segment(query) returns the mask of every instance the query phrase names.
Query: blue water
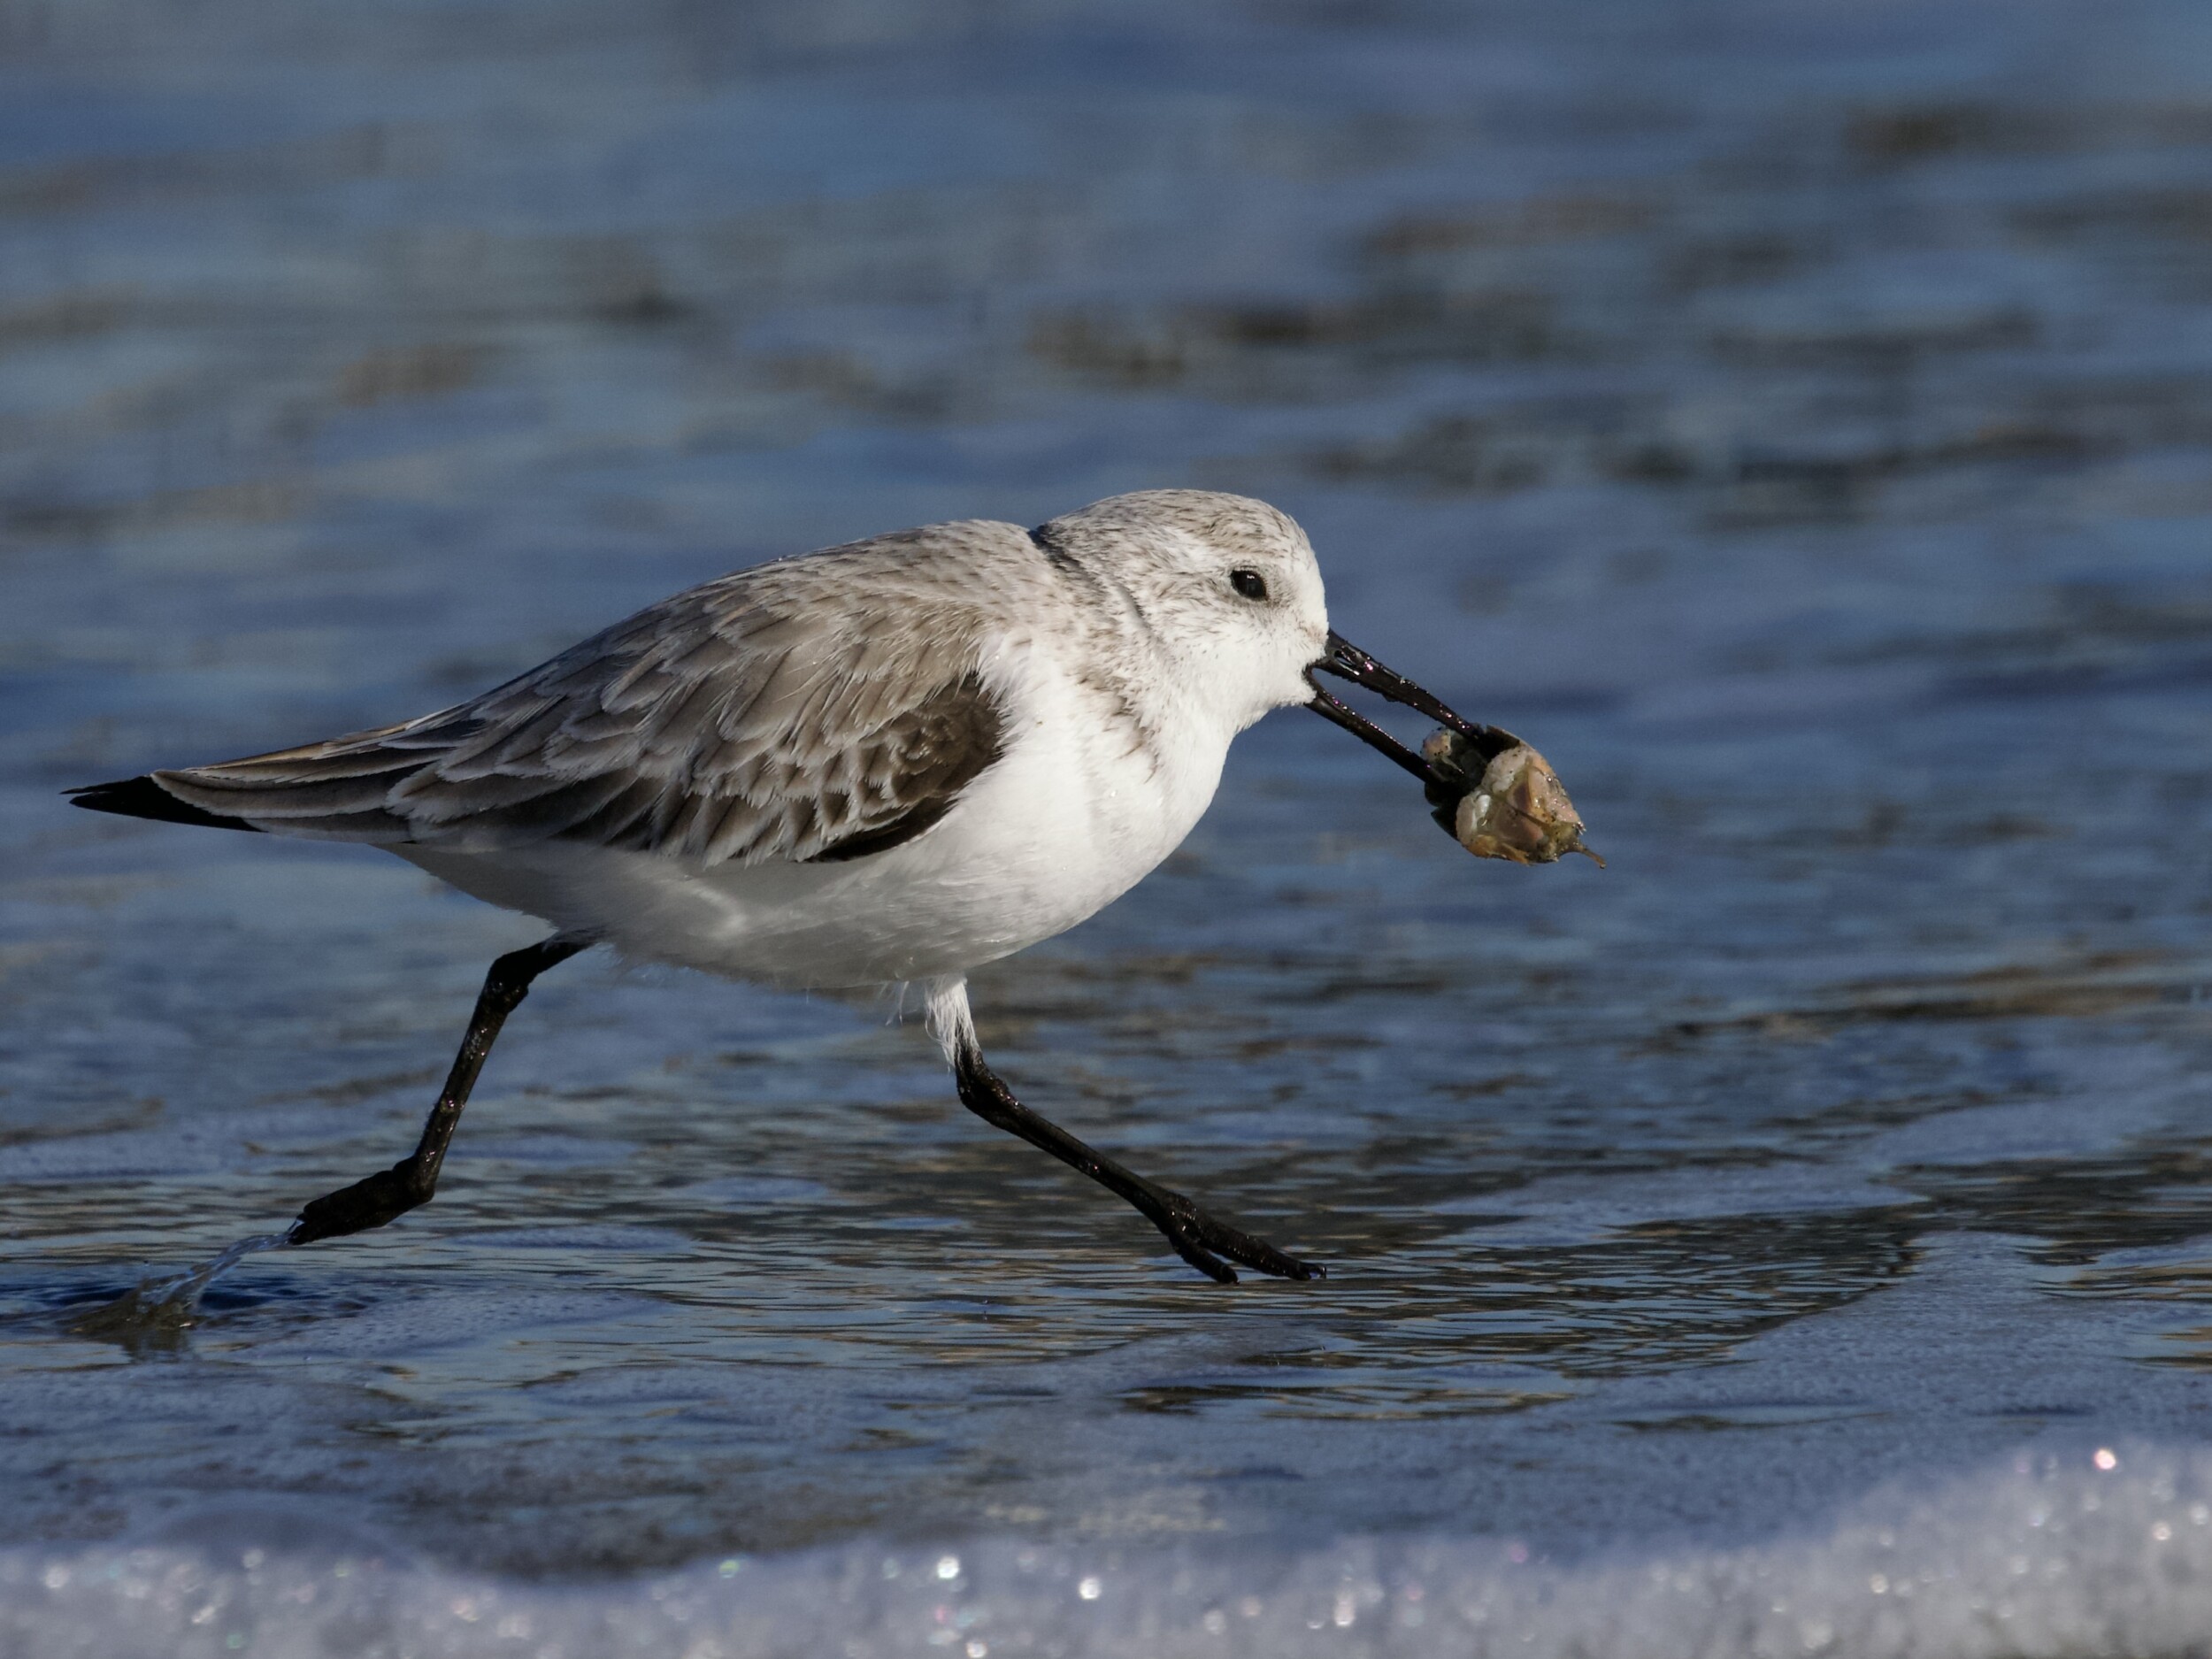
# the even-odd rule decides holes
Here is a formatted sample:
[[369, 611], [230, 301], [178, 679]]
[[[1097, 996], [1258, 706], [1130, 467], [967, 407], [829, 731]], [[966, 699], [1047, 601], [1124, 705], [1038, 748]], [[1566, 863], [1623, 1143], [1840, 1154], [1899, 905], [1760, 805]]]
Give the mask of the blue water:
[[[2212, 12], [2169, 4], [1148, 5], [243, 4], [26, 7], [0, 35], [0, 1652], [555, 1652], [687, 1651], [658, 1620], [675, 1599], [716, 1652], [1262, 1652], [2170, 1653], [2205, 1629], [2212, 1540], [2199, 1520], [2212, 1386]], [[543, 979], [496, 1051], [433, 1205], [380, 1233], [242, 1261], [184, 1323], [88, 1333], [85, 1313], [271, 1226], [409, 1147], [488, 959], [534, 933], [379, 855], [73, 813], [63, 787], [377, 725], [453, 702], [678, 586], [772, 555], [952, 516], [1035, 521], [1117, 489], [1179, 483], [1263, 495], [1310, 529], [1342, 632], [1555, 762], [1611, 867], [1477, 864], [1437, 833], [1403, 776], [1319, 721], [1286, 711], [1241, 739], [1213, 812], [1167, 866], [1093, 923], [977, 978], [986, 1047], [1033, 1105], [1333, 1273], [1319, 1285], [1201, 1282], [1134, 1217], [961, 1110], [926, 1037], [877, 1002], [794, 996], [581, 957]], [[1393, 1624], [1413, 1582], [1459, 1622]]]

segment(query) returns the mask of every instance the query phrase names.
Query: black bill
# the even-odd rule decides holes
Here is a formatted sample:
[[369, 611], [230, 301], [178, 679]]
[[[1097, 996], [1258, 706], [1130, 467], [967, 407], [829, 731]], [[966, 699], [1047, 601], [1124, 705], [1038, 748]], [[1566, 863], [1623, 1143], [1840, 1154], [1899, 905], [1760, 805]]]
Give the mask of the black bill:
[[1413, 709], [1461, 736], [1480, 762], [1486, 763], [1521, 743], [1511, 733], [1466, 719], [1421, 687], [1383, 664], [1333, 632], [1328, 635], [1325, 655], [1307, 668], [1306, 676], [1316, 695], [1307, 707], [1362, 739], [1433, 788], [1456, 788], [1458, 780], [1444, 776], [1431, 760], [1402, 744], [1322, 687], [1316, 676], [1325, 672], [1372, 690], [1386, 699]]
[[[1578, 852], [1604, 864], [1582, 841], [1583, 824], [1564, 788], [1543, 756], [1505, 730], [1467, 720], [1430, 693], [1332, 632], [1325, 655], [1305, 671], [1315, 696], [1307, 707], [1357, 736], [1420, 780], [1434, 820], [1470, 853], [1523, 864], [1554, 864], [1565, 853]], [[1322, 672], [1343, 679], [1423, 714], [1440, 725], [1417, 753], [1323, 688], [1316, 676]]]

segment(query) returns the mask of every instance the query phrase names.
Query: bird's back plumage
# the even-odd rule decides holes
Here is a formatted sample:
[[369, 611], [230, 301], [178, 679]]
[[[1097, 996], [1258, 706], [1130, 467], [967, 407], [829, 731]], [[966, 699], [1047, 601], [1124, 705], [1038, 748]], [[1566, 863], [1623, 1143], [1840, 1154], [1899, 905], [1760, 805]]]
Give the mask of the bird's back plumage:
[[1004, 713], [981, 671], [987, 621], [976, 600], [929, 578], [933, 557], [956, 542], [966, 555], [1012, 537], [1031, 559], [1035, 553], [1012, 526], [964, 523], [903, 533], [739, 572], [664, 600], [475, 699], [407, 722], [234, 761], [167, 770], [74, 793], [88, 808], [328, 839], [488, 853], [557, 839], [678, 856], [704, 864], [849, 857], [892, 846], [933, 825], [1006, 747]]

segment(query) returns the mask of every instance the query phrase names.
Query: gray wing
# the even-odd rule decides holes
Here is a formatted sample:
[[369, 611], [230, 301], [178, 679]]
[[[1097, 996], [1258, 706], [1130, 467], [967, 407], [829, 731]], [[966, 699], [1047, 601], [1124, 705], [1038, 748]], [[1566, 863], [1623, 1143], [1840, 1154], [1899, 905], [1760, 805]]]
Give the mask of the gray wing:
[[399, 725], [213, 765], [170, 770], [74, 793], [77, 803], [102, 810], [323, 838], [484, 852], [560, 838], [714, 863], [849, 859], [888, 849], [928, 829], [1005, 749], [1008, 721], [979, 665], [985, 630], [973, 607], [948, 600], [941, 582], [915, 581], [913, 532], [740, 573], [666, 600], [471, 702]]

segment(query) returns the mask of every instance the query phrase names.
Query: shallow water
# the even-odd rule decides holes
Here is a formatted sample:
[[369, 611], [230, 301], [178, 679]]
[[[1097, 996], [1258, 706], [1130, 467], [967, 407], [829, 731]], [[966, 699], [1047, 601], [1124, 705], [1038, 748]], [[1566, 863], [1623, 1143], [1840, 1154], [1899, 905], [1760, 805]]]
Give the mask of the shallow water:
[[[2208, 947], [2212, 530], [2212, 12], [2170, 4], [1271, 8], [244, 5], [21, 7], [0, 27], [0, 1640], [27, 1651], [230, 1651], [573, 1649], [686, 1585], [729, 1649], [1126, 1651], [1284, 1586], [1454, 1584], [1544, 1651], [2134, 1651], [2184, 1640], [2212, 1571], [2193, 1524], [2212, 1392], [2212, 948]], [[1285, 712], [1241, 739], [1214, 811], [1167, 867], [1083, 929], [976, 977], [986, 1047], [1033, 1105], [1333, 1272], [1319, 1285], [1201, 1282], [1134, 1217], [964, 1112], [920, 1031], [872, 1003], [788, 995], [581, 957], [544, 979], [496, 1050], [433, 1206], [380, 1234], [243, 1260], [182, 1320], [88, 1333], [86, 1313], [270, 1226], [410, 1146], [488, 958], [534, 934], [379, 856], [71, 813], [63, 787], [374, 725], [455, 700], [677, 586], [766, 556], [945, 516], [1039, 519], [1110, 490], [1175, 482], [1266, 495], [1311, 529], [1343, 632], [1556, 763], [1611, 868], [1478, 865], [1437, 833], [1403, 777], [1319, 721]], [[964, 1549], [994, 1637], [902, 1601], [801, 1616], [884, 1556], [922, 1570]], [[1030, 1570], [1123, 1586], [1110, 1620], [1019, 1623]], [[275, 1617], [334, 1563], [373, 1563], [381, 1611]], [[1918, 1602], [1858, 1601], [1893, 1533], [1933, 1576]], [[1248, 1651], [1343, 1648], [1333, 1591]], [[2036, 1507], [2095, 1500], [2107, 1519], [2005, 1553]], [[1656, 1563], [1702, 1625], [1647, 1616], [1628, 1586]], [[1770, 1630], [1763, 1585], [1788, 1580], [1830, 1610]], [[524, 1598], [523, 1633], [453, 1610], [476, 1594]], [[2040, 1598], [1982, 1624], [2016, 1558]], [[202, 1622], [188, 1582], [269, 1616]]]

